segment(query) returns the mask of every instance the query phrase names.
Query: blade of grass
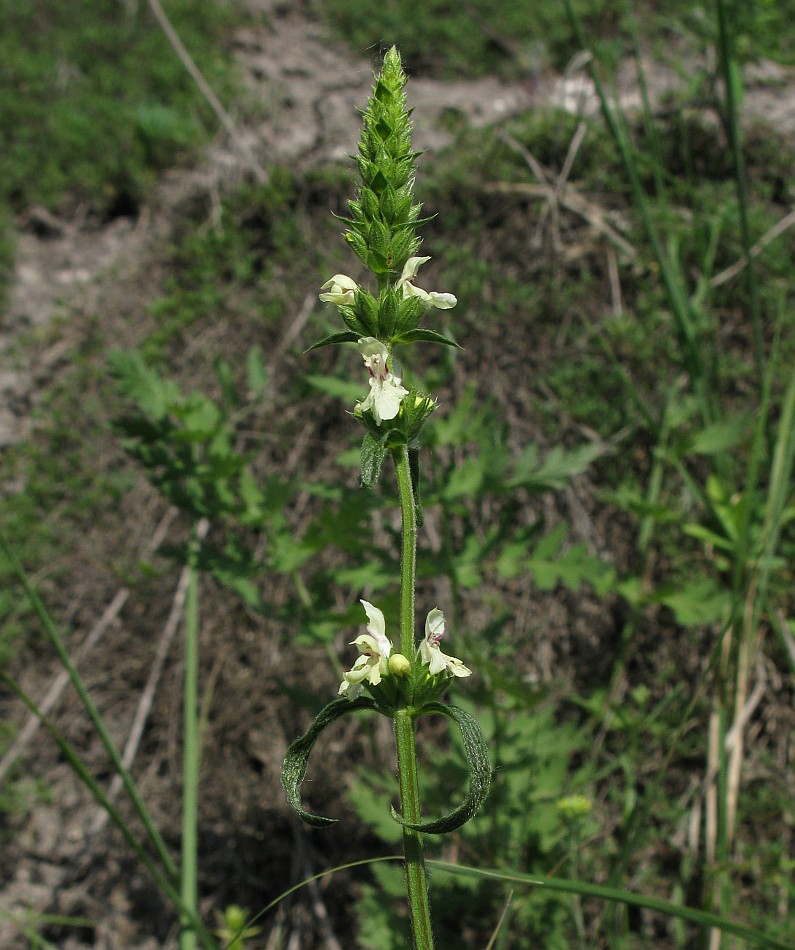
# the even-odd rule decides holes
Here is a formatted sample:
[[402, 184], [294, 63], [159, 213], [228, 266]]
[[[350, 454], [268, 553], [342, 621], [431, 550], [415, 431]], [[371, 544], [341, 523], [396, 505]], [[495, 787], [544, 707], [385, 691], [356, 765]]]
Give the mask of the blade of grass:
[[[651, 910], [672, 917], [690, 922], [705, 928], [716, 927], [725, 932], [745, 939], [753, 945], [774, 950], [792, 950], [790, 945], [725, 917], [626, 890], [553, 877], [539, 877], [517, 872], [504, 872], [455, 864], [434, 859], [427, 859], [427, 864], [438, 872], [523, 885], [527, 887], [547, 890], [553, 893], [568, 893]], [[285, 899], [311, 883], [341, 871], [386, 862], [403, 862], [403, 855], [388, 855], [351, 862], [322, 871], [288, 888], [264, 907], [251, 919], [246, 922], [246, 926], [251, 926]]]
[[199, 633], [198, 570], [199, 545], [198, 526], [194, 524], [188, 550], [188, 582], [186, 602], [183, 701], [183, 764], [181, 870], [181, 898], [183, 906], [190, 912], [190, 916], [184, 916], [179, 942], [180, 950], [196, 950], [196, 934], [190, 926], [191, 916], [195, 918], [198, 898], [198, 793], [200, 766], [200, 756], [198, 726], [198, 637]]
[[108, 798], [77, 752], [19, 684], [0, 669], [0, 679], [28, 708], [54, 740], [64, 758], [98, 803], [107, 813], [137, 857], [161, 891], [189, 922], [206, 950], [216, 950], [216, 944], [194, 911], [183, 904], [174, 884], [155, 863], [119, 812]]
[[73, 664], [60, 634], [4, 534], [0, 528], [0, 547], [22, 587], [62, 665], [68, 674], [74, 688], [116, 771], [122, 778], [124, 786], [170, 880], [175, 883], [179, 876], [176, 866], [160, 833], [138, 792], [131, 775], [125, 767], [120, 754], [113, 741], [98, 710], [90, 697], [78, 672]]
[[728, 136], [734, 169], [734, 181], [737, 195], [741, 240], [746, 264], [745, 275], [749, 297], [755, 360], [759, 386], [762, 386], [765, 374], [765, 362], [761, 323], [761, 310], [748, 219], [748, 200], [738, 112], [737, 85], [742, 83], [741, 73], [732, 53], [733, 42], [727, 18], [724, 0], [716, 0], [720, 62], [724, 86], [726, 131]]

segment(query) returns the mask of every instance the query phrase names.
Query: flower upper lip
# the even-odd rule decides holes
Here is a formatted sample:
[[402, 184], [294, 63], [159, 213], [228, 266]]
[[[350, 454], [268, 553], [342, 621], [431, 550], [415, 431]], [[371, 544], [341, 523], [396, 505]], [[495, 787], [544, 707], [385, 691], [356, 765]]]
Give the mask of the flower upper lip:
[[422, 662], [428, 665], [430, 674], [435, 675], [446, 671], [455, 677], [464, 677], [469, 676], [471, 672], [460, 659], [444, 654], [441, 650], [439, 644], [445, 633], [445, 621], [443, 613], [439, 608], [434, 608], [427, 615], [425, 627], [425, 638], [420, 645], [420, 655]]
[[364, 681], [375, 687], [381, 682], [382, 676], [387, 673], [387, 663], [393, 646], [386, 636], [384, 615], [381, 610], [364, 600], [360, 600], [368, 617], [367, 633], [361, 634], [352, 642], [357, 646], [362, 655], [357, 658], [351, 670], [344, 674], [344, 678], [339, 688], [339, 693], [354, 698], [362, 691]]
[[453, 294], [447, 293], [428, 292], [415, 286], [413, 282], [417, 275], [419, 267], [431, 259], [429, 256], [409, 258], [405, 265], [401, 276], [397, 282], [396, 287], [402, 290], [404, 299], [411, 296], [419, 298], [428, 306], [432, 306], [441, 309], [450, 309], [457, 305], [457, 299]]

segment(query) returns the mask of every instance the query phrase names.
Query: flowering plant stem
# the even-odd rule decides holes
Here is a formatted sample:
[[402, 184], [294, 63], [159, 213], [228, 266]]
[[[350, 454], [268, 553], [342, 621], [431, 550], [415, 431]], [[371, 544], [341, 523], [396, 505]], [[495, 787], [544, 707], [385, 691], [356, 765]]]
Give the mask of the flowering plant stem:
[[[400, 611], [401, 653], [412, 657], [414, 649], [414, 600], [416, 568], [417, 521], [407, 445], [403, 445], [393, 450], [402, 519], [402, 541]], [[402, 834], [407, 892], [412, 932], [415, 950], [431, 950], [434, 946], [422, 836], [420, 832], [404, 826]], [[413, 714], [411, 709], [400, 709], [394, 717], [399, 789], [402, 815], [405, 821], [418, 825], [421, 819]]]
[[417, 522], [415, 502], [409, 462], [408, 448], [405, 444], [393, 449], [393, 459], [395, 464], [402, 521], [401, 581], [400, 596], [400, 652], [407, 657], [412, 657], [414, 648], [415, 579], [416, 572]]

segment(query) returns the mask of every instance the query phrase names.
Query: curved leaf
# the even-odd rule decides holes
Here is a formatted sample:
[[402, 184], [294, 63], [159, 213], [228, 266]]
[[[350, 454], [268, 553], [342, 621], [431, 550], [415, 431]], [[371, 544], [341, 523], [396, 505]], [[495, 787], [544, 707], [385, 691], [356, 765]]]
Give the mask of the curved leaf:
[[462, 826], [476, 814], [487, 797], [491, 782], [491, 764], [487, 745], [480, 727], [475, 719], [462, 709], [439, 702], [429, 702], [419, 710], [418, 716], [436, 712], [446, 716], [456, 722], [461, 731], [465, 756], [470, 775], [469, 789], [463, 802], [451, 813], [438, 819], [416, 823], [406, 822], [393, 808], [393, 817], [403, 826], [422, 833], [439, 834], [448, 833]]
[[323, 827], [334, 823], [338, 820], [315, 815], [301, 807], [300, 787], [307, 770], [310, 753], [321, 732], [339, 718], [348, 713], [365, 709], [376, 710], [377, 706], [373, 700], [365, 697], [360, 697], [354, 700], [343, 698], [334, 700], [325, 706], [318, 714], [307, 732], [289, 746], [282, 766], [281, 781], [289, 803], [305, 823], [315, 827]]

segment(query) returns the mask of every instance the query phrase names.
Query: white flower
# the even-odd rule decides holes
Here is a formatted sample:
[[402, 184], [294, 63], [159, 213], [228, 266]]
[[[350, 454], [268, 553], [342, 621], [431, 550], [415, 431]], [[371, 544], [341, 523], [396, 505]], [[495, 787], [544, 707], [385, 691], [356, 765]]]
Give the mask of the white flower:
[[425, 627], [425, 638], [420, 645], [420, 655], [422, 662], [428, 665], [430, 674], [434, 675], [446, 671], [455, 677], [465, 677], [470, 675], [471, 671], [458, 659], [442, 653], [439, 644], [445, 632], [445, 622], [443, 612], [438, 608], [434, 608], [427, 616]]
[[339, 688], [339, 693], [354, 698], [362, 691], [364, 681], [376, 687], [388, 670], [388, 662], [392, 646], [385, 633], [385, 622], [383, 613], [367, 601], [360, 600], [368, 617], [367, 632], [357, 637], [352, 643], [357, 646], [362, 655], [356, 660], [352, 669], [344, 674], [344, 678]]
[[345, 275], [337, 274], [321, 286], [321, 291], [328, 291], [319, 295], [321, 301], [328, 302], [338, 306], [353, 304], [355, 293], [358, 287], [355, 281]]
[[427, 306], [432, 306], [441, 309], [450, 309], [457, 305], [457, 299], [453, 294], [447, 293], [427, 292], [413, 284], [420, 266], [432, 258], [427, 257], [412, 257], [406, 262], [401, 276], [396, 286], [402, 289], [404, 299], [412, 296], [420, 298]]
[[387, 365], [388, 352], [385, 346], [373, 337], [366, 337], [358, 340], [357, 346], [363, 357], [365, 365], [370, 373], [370, 391], [365, 400], [357, 404], [356, 408], [362, 412], [371, 410], [377, 423], [395, 418], [399, 410], [401, 402], [409, 393], [401, 384], [401, 378], [391, 375]]

